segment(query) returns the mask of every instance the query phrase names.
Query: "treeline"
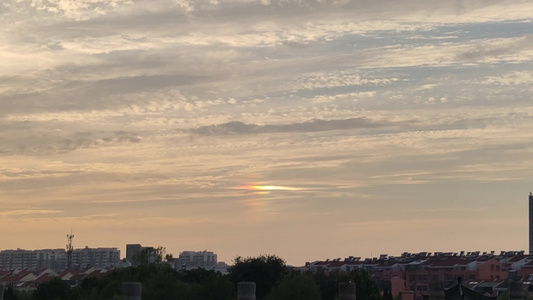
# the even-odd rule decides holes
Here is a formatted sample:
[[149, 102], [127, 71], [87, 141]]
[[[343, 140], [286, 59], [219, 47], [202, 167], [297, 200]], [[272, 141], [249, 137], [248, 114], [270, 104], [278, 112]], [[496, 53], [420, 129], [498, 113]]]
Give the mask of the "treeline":
[[271, 255], [248, 258], [236, 257], [234, 266], [230, 268], [228, 276], [213, 271], [200, 269], [175, 271], [168, 264], [162, 263], [143, 264], [136, 267], [123, 268], [114, 270], [99, 278], [94, 277], [85, 279], [78, 286], [70, 287], [68, 283], [59, 279], [40, 284], [32, 294], [20, 294], [11, 289], [5, 293], [4, 300], [117, 300], [122, 299], [122, 282], [140, 282], [142, 286], [142, 300], [235, 300], [237, 296], [237, 283], [243, 281], [252, 281], [256, 283], [256, 295], [258, 300], [335, 300], [338, 296], [338, 283], [351, 281], [357, 285], [356, 293], [357, 299], [374, 300], [383, 300], [378, 287], [365, 271], [355, 270], [348, 274], [340, 273], [304, 273], [287, 268], [284, 260], [276, 256]]

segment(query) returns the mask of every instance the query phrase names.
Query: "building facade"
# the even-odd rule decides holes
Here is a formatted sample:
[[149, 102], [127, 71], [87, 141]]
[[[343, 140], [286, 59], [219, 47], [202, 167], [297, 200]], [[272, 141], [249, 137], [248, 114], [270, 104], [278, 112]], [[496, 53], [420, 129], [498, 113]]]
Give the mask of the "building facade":
[[97, 269], [108, 268], [112, 268], [120, 266], [120, 250], [117, 248], [90, 248], [86, 247], [82, 249], [74, 249], [72, 256], [72, 264], [73, 268], [83, 269], [92, 267]]
[[126, 247], [126, 260], [131, 263], [132, 262], [136, 261], [139, 257], [140, 254], [143, 249], [142, 245], [140, 244], [127, 244]]
[[193, 269], [198, 268], [209, 269], [213, 269], [217, 267], [217, 255], [212, 252], [204, 250], [205, 251], [185, 251], [181, 252], [178, 258], [174, 260], [174, 265], [175, 269]]
[[32, 270], [44, 269], [63, 270], [66, 266], [66, 254], [65, 250], [61, 249], [26, 250], [22, 249], [17, 249], [15, 250], [6, 250], [0, 251], [0, 270], [11, 270], [34, 269]]
[[[65, 249], [51, 249], [31, 250], [18, 249], [14, 250], [6, 250], [0, 251], [0, 270], [20, 270], [27, 269], [32, 270], [49, 269], [60, 272], [67, 268], [67, 254]], [[120, 266], [120, 250], [117, 248], [86, 248], [80, 249], [75, 249], [73, 253], [72, 268], [85, 268], [89, 267], [102, 268], [111, 268]]]
[[529, 200], [529, 254], [533, 255], [533, 196], [530, 191]]

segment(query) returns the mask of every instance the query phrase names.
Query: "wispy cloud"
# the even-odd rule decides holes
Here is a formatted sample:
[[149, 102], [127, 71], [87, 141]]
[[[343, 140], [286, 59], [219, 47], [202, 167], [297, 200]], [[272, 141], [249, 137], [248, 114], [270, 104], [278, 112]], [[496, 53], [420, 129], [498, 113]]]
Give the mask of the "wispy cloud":
[[57, 214], [63, 214], [64, 212], [65, 211], [57, 210], [49, 210], [43, 209], [41, 210], [34, 209], [30, 210], [20, 210], [6, 211], [0, 212], [0, 217], [23, 216], [40, 215]]
[[213, 135], [236, 134], [269, 133], [294, 132], [316, 132], [342, 130], [373, 128], [392, 126], [391, 124], [383, 123], [380, 124], [363, 118], [352, 118], [354, 119], [336, 120], [320, 120], [316, 119], [301, 123], [297, 123], [284, 125], [263, 125], [247, 124], [237, 121], [216, 125], [204, 126], [197, 129], [191, 130], [191, 132], [202, 135]]

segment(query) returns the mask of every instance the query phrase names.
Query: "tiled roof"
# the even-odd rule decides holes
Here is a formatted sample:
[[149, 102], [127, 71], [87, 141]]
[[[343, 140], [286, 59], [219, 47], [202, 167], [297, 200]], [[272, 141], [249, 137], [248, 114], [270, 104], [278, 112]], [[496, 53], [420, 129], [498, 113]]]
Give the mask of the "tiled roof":
[[446, 259], [442, 259], [429, 260], [424, 263], [424, 265], [426, 265], [430, 267], [452, 267], [456, 265], [466, 265], [472, 262], [471, 260], [468, 260], [460, 258], [451, 257]]
[[347, 265], [347, 263], [343, 261], [331, 261], [333, 262], [329, 262], [329, 265], [328, 263], [327, 267], [334, 268], [339, 268], [344, 265]]
[[47, 282], [55, 278], [57, 278], [57, 276], [48, 274], [44, 274], [33, 280], [36, 282], [40, 283]]
[[95, 277], [99, 278], [105, 276], [107, 272], [107, 270], [94, 270], [86, 275], [88, 276], [86, 277]]
[[515, 256], [514, 256], [507, 260], [508, 263], [513, 263], [518, 262], [528, 257], [529, 256], [523, 255], [517, 255]]
[[445, 300], [494, 300], [497, 298], [495, 297], [490, 297], [476, 292], [466, 287], [465, 287], [458, 284], [457, 285], [445, 291]]

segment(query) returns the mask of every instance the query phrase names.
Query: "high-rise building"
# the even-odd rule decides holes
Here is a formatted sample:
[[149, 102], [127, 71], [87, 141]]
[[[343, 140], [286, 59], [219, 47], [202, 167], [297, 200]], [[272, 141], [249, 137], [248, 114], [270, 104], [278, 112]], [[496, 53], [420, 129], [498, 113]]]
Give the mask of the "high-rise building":
[[17, 270], [28, 269], [37, 270], [47, 268], [60, 271], [66, 268], [66, 258], [64, 249], [53, 249], [31, 250], [18, 249], [16, 250], [4, 250], [0, 251], [0, 270]]
[[74, 267], [83, 269], [93, 267], [97, 268], [118, 267], [120, 264], [120, 250], [117, 248], [92, 248], [86, 247], [82, 249], [77, 249], [73, 250], [72, 257], [72, 266]]
[[132, 263], [136, 262], [139, 258], [139, 256], [141, 253], [143, 249], [142, 245], [140, 244], [127, 244], [126, 247], [126, 260], [131, 263]]
[[197, 268], [212, 269], [217, 266], [217, 255], [212, 252], [204, 250], [205, 251], [184, 251], [180, 253], [179, 258], [174, 261], [175, 267], [177, 269], [193, 269]]
[[533, 195], [530, 191], [529, 200], [529, 254], [532, 255], [533, 255]]

